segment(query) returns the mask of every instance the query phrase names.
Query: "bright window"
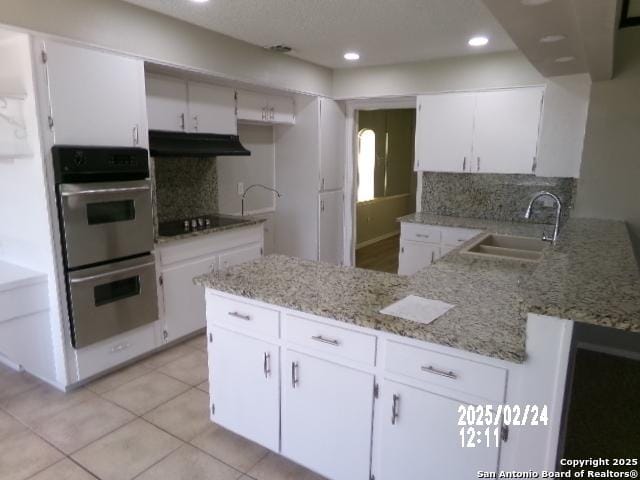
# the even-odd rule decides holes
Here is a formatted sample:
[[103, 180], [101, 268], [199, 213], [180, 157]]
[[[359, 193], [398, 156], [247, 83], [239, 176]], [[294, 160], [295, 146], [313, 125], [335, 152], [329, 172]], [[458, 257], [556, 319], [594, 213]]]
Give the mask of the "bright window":
[[376, 146], [375, 132], [370, 129], [363, 129], [358, 136], [358, 184], [357, 201], [362, 202], [374, 199], [374, 183], [375, 161], [375, 144]]

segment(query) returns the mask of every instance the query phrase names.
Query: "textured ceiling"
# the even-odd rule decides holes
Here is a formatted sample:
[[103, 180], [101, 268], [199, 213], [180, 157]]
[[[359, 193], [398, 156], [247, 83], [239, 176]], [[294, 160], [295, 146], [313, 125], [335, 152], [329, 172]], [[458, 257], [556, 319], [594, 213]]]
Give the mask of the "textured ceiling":
[[[481, 53], [514, 50], [514, 45], [507, 34], [489, 12], [480, 0], [211, 0], [206, 3], [195, 3], [189, 0], [123, 0], [162, 13], [259, 46], [286, 44], [294, 49], [291, 55], [322, 65], [333, 68], [392, 64]], [[489, 46], [478, 49], [467, 46], [468, 37], [482, 33], [490, 38]], [[348, 50], [358, 51], [362, 56], [359, 62], [349, 63], [341, 57]]]

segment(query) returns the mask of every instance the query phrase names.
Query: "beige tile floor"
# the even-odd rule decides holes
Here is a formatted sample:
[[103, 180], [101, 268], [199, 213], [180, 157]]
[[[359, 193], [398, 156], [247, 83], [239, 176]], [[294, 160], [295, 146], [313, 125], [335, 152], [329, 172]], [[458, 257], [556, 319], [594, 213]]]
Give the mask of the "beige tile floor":
[[62, 393], [24, 373], [15, 372], [0, 365], [0, 480], [132, 480], [323, 480], [319, 476], [265, 449], [210, 422], [208, 415], [208, 395], [206, 338], [202, 335], [108, 375], [70, 393]]

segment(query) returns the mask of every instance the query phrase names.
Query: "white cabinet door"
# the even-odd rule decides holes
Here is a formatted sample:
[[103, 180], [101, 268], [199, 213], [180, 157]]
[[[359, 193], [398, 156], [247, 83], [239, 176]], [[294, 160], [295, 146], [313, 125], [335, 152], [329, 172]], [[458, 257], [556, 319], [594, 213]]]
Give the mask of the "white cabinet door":
[[[378, 431], [380, 436], [377, 447], [377, 464], [380, 468], [375, 477], [384, 480], [467, 479], [475, 478], [478, 471], [494, 472], [497, 470], [499, 449], [495, 445], [495, 436], [490, 435], [491, 447], [485, 444], [463, 447], [458, 422], [458, 407], [465, 402], [441, 396], [416, 388], [386, 380], [382, 386], [381, 405], [383, 415], [378, 420]], [[479, 441], [486, 442], [484, 435]]]
[[46, 41], [45, 46], [47, 54], [46, 68], [49, 85], [49, 94], [53, 121], [54, 143], [59, 144], [116, 146], [129, 146], [146, 145], [146, 132], [141, 131], [145, 126], [144, 66], [143, 61], [96, 50], [69, 45], [52, 41]]
[[319, 197], [320, 210], [319, 215], [319, 260], [325, 262], [336, 264], [342, 264], [343, 256], [343, 191], [337, 191], [321, 193]]
[[271, 123], [282, 124], [294, 124], [295, 122], [294, 102], [292, 98], [279, 96], [269, 96], [267, 101], [270, 112], [269, 119]]
[[535, 172], [535, 160], [537, 149], [543, 90], [539, 88], [522, 88], [518, 89], [477, 93], [476, 123], [474, 133], [474, 158], [472, 164], [472, 171], [483, 173], [517, 173], [530, 174]]
[[283, 370], [282, 441], [282, 454], [287, 457], [333, 480], [369, 480], [369, 473], [374, 379], [372, 375], [287, 349]]
[[346, 119], [343, 105], [331, 99], [320, 98], [320, 190], [326, 191], [342, 189], [344, 184], [344, 173], [346, 161], [346, 137], [345, 133], [346, 125]]
[[193, 284], [193, 277], [206, 274], [213, 270], [218, 270], [218, 256], [211, 256], [207, 258], [173, 265], [162, 268], [162, 289], [164, 302], [165, 332], [165, 341], [170, 342], [205, 327], [206, 323], [204, 288]]
[[225, 253], [220, 255], [219, 262], [220, 268], [223, 269], [262, 257], [263, 251], [263, 247], [260, 245], [253, 245], [251, 246]]
[[237, 123], [235, 111], [235, 92], [232, 88], [214, 85], [193, 82], [189, 82], [188, 87], [189, 109], [189, 131], [196, 133], [208, 133], [237, 135]]
[[416, 171], [445, 172], [459, 172], [470, 171], [472, 150], [475, 102], [475, 93], [456, 93], [454, 94], [424, 95], [418, 97], [418, 108], [416, 126]]
[[168, 77], [152, 75], [147, 75], [146, 79], [147, 101], [147, 109], [149, 121], [149, 127], [151, 130], [174, 131], [186, 131], [187, 127], [187, 116], [188, 112], [187, 99], [187, 84], [184, 80]]
[[211, 400], [213, 404], [211, 419], [216, 423], [275, 452], [279, 452], [280, 412], [279, 346], [215, 326], [208, 325], [212, 341], [209, 347], [209, 375]]
[[265, 94], [242, 90], [237, 90], [237, 119], [252, 122], [266, 122], [268, 114], [267, 109], [268, 102]]
[[430, 265], [441, 256], [440, 244], [433, 244], [418, 242], [403, 240], [401, 238], [399, 260], [399, 266], [398, 275], [412, 275], [421, 269]]

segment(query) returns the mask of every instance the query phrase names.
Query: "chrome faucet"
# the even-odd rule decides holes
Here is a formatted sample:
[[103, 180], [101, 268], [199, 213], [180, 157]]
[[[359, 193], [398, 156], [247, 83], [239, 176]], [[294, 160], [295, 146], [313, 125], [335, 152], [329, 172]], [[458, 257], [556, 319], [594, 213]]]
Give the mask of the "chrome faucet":
[[267, 190], [274, 192], [277, 196], [279, 199], [282, 195], [276, 189], [266, 186], [262, 184], [254, 184], [252, 185], [251, 185], [245, 189], [242, 195], [241, 202], [241, 216], [244, 216], [245, 206], [245, 197], [249, 190], [250, 190], [255, 187], [260, 187]]
[[534, 194], [531, 199], [525, 214], [524, 216], [527, 220], [531, 217], [532, 209], [533, 205], [536, 201], [538, 199], [545, 196], [551, 197], [556, 203], [556, 214], [555, 225], [553, 235], [550, 239], [545, 232], [543, 232], [542, 239], [544, 241], [551, 242], [553, 246], [556, 243], [559, 231], [559, 226], [561, 217], [562, 209], [562, 204], [560, 198], [556, 195], [547, 191], [541, 191]]

